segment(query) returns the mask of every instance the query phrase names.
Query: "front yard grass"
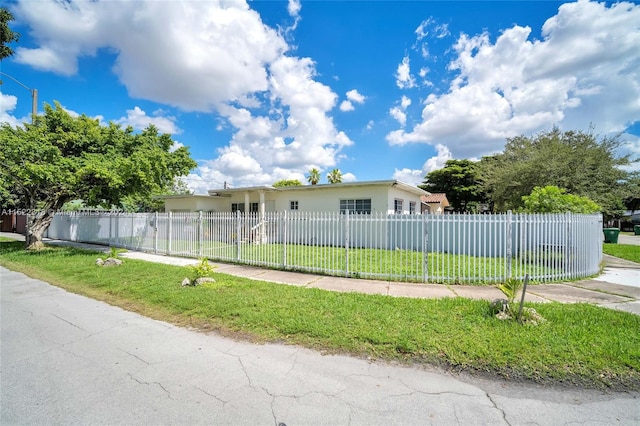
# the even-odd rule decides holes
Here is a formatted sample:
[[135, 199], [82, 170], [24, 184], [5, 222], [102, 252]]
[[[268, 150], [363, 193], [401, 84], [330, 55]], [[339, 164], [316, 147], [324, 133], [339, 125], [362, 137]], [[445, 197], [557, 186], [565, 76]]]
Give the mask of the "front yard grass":
[[640, 246], [636, 245], [616, 244], [603, 244], [603, 252], [609, 255], [627, 260], [638, 263], [640, 263]]
[[[474, 256], [462, 254], [430, 253], [425, 257], [421, 251], [400, 249], [390, 250], [384, 249], [352, 247], [348, 249], [338, 246], [317, 246], [313, 245], [269, 243], [265, 244], [234, 244], [208, 241], [201, 247], [201, 254], [213, 260], [225, 262], [239, 262], [281, 269], [293, 269], [330, 275], [389, 280], [456, 284], [465, 283], [484, 285], [500, 282], [507, 274], [507, 262], [501, 257]], [[515, 275], [522, 276], [528, 273], [534, 283], [538, 281], [538, 277], [560, 273], [559, 266], [562, 262], [562, 255], [558, 254], [555, 262], [548, 262], [556, 267], [545, 266], [545, 258], [554, 255], [547, 253], [538, 253], [526, 259], [512, 258], [510, 267]], [[178, 240], [172, 242], [172, 253], [179, 254], [195, 253], [198, 248], [187, 242]]]
[[640, 316], [584, 304], [531, 304], [548, 322], [536, 327], [500, 320], [489, 314], [488, 302], [456, 298], [429, 300], [334, 292], [268, 283], [215, 273], [216, 283], [198, 287], [181, 287], [180, 282], [191, 273], [188, 268], [157, 264], [129, 259], [120, 267], [102, 268], [94, 264], [99, 254], [73, 248], [51, 247], [39, 252], [25, 252], [21, 242], [0, 242], [0, 265], [51, 283], [73, 292], [89, 296], [161, 320], [258, 342], [277, 342], [300, 345], [319, 350], [384, 360], [396, 360], [409, 363], [424, 363], [455, 370], [547, 384], [564, 384], [640, 391]]

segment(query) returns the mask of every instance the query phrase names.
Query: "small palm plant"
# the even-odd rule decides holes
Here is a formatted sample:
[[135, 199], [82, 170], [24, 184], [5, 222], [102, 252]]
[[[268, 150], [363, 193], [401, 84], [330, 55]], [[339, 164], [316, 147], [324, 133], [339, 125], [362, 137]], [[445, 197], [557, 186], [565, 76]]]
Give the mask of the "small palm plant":
[[513, 304], [515, 298], [521, 290], [523, 284], [520, 280], [513, 278], [508, 278], [505, 282], [498, 285], [498, 289], [500, 289], [507, 298], [509, 305]]
[[210, 278], [214, 272], [215, 266], [210, 263], [206, 257], [199, 258], [199, 263], [195, 265], [189, 266], [195, 275], [194, 282], [200, 278]]
[[[533, 325], [537, 325], [547, 322], [534, 308], [524, 307], [524, 298], [529, 278], [527, 273], [523, 281], [513, 278], [509, 278], [503, 283], [497, 286], [508, 299], [505, 303], [499, 304], [500, 300], [492, 302], [491, 310], [498, 315], [500, 319], [506, 319], [510, 318], [522, 323]], [[522, 291], [522, 299], [517, 305], [517, 310], [514, 303], [515, 299]]]

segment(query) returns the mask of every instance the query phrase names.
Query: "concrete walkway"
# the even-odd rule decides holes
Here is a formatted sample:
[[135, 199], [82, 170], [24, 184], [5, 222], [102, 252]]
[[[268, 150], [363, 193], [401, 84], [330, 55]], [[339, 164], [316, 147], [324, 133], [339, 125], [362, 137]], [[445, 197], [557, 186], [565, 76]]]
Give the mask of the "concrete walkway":
[[[424, 298], [460, 297], [475, 299], [490, 300], [505, 297], [495, 286], [481, 286], [401, 283], [396, 282], [347, 278], [274, 270], [248, 266], [219, 263], [214, 263], [218, 272], [258, 280], [276, 283], [341, 292], [354, 292], [401, 297]], [[625, 311], [640, 315], [640, 264], [635, 263], [605, 255], [605, 269], [602, 275], [593, 279], [562, 283], [531, 285], [527, 290], [526, 300], [532, 302], [590, 303], [606, 307]], [[192, 265], [198, 262], [194, 259], [176, 257], [129, 251], [120, 255], [124, 258], [134, 259], [181, 266]], [[46, 240], [48, 244], [76, 247], [104, 252], [108, 252], [108, 247], [98, 245], [55, 240]], [[0, 235], [20, 239], [23, 235], [0, 233]], [[620, 235], [636, 243], [635, 236]]]

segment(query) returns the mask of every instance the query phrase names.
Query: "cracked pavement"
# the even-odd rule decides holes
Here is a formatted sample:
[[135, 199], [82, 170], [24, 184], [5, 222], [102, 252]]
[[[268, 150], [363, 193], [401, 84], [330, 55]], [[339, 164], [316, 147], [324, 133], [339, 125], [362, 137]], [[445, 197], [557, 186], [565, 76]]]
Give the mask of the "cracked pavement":
[[336, 355], [324, 355], [301, 347], [272, 344], [259, 345], [196, 332], [147, 318], [98, 301], [73, 294], [21, 274], [0, 267], [1, 303], [1, 364], [0, 423], [4, 425], [39, 424], [154, 424], [313, 425], [439, 424], [554, 425], [573, 423], [592, 424], [640, 424], [640, 396], [636, 393], [608, 393], [592, 390], [556, 389], [455, 375], [426, 368], [415, 368]]

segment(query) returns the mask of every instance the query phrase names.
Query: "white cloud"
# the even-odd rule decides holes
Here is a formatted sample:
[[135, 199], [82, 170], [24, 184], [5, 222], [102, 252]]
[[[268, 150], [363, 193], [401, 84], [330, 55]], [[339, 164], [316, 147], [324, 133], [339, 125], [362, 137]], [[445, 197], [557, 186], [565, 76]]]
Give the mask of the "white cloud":
[[406, 125], [406, 118], [407, 120], [406, 114], [403, 110], [402, 108], [395, 106], [396, 107], [392, 107], [389, 111], [390, 115], [399, 122], [400, 126], [403, 127]]
[[355, 89], [346, 92], [347, 99], [351, 101], [359, 104], [363, 104], [366, 98], [366, 97], [361, 94]]
[[390, 115], [399, 122], [400, 126], [404, 128], [406, 124], [407, 118], [406, 110], [412, 103], [411, 99], [403, 95], [400, 101], [400, 105], [392, 107], [389, 111]]
[[144, 129], [150, 125], [154, 125], [158, 129], [160, 133], [177, 134], [181, 133], [183, 131], [177, 127], [175, 123], [176, 118], [171, 116], [167, 117], [159, 116], [149, 116], [136, 105], [133, 110], [127, 110], [127, 116], [114, 121], [125, 126], [130, 126], [136, 130], [140, 130]]
[[351, 102], [347, 100], [343, 100], [345, 101], [342, 101], [339, 107], [340, 110], [345, 112], [349, 111], [353, 111], [355, 108]]
[[346, 93], [347, 100], [342, 101], [339, 107], [340, 110], [344, 112], [356, 110], [355, 109], [354, 103], [363, 104], [366, 98], [366, 97], [362, 95], [355, 89], [354, 89], [347, 92]]
[[353, 182], [357, 181], [357, 177], [352, 173], [348, 172], [342, 175], [342, 182]]
[[422, 184], [426, 175], [432, 171], [443, 168], [447, 160], [449, 160], [453, 158], [450, 152], [446, 146], [439, 144], [435, 146], [437, 152], [436, 156], [430, 158], [423, 164], [422, 168], [418, 170], [405, 168], [401, 169], [395, 169], [393, 176], [394, 179], [410, 184], [417, 185], [415, 186]]
[[229, 145], [218, 150], [218, 157], [199, 169], [210, 180], [225, 181], [236, 186], [271, 184], [278, 180], [298, 176], [302, 178], [310, 168], [317, 167], [322, 170], [334, 167], [343, 156], [340, 151], [353, 143], [347, 135], [337, 130], [327, 113], [335, 106], [337, 95], [326, 86], [313, 80], [315, 70], [313, 62], [307, 58], [283, 57], [271, 63], [269, 85], [270, 101], [273, 105], [269, 114], [263, 116], [257, 111], [228, 105], [220, 110], [235, 131]]
[[402, 59], [402, 63], [398, 65], [395, 77], [396, 77], [396, 84], [399, 88], [403, 89], [415, 87], [415, 78], [411, 75], [410, 66], [410, 59], [407, 55]]
[[[563, 129], [586, 129], [593, 123], [599, 133], [607, 134], [622, 131], [640, 117], [640, 48], [640, 6], [628, 3], [605, 4], [581, 0], [560, 6], [557, 14], [546, 21], [542, 29], [543, 40], [529, 40], [531, 28], [516, 25], [503, 31], [492, 44], [488, 33], [471, 36], [461, 35], [453, 47], [455, 58], [448, 67], [458, 75], [451, 82], [447, 93], [430, 95], [425, 101], [420, 122], [410, 132], [400, 129], [387, 134], [387, 140], [392, 144], [444, 142], [457, 157], [477, 156], [501, 150], [506, 138], [520, 134], [533, 134], [557, 124]], [[403, 75], [406, 81], [409, 77], [409, 61], [406, 57]]]
[[185, 146], [183, 143], [174, 140], [172, 145], [169, 150], [169, 152], [173, 152]]
[[33, 49], [21, 47], [16, 49], [15, 61], [68, 76], [78, 72], [78, 58], [96, 53], [97, 49], [108, 48], [118, 55], [113, 69], [132, 96], [181, 107], [186, 110], [211, 111], [220, 103], [241, 98], [244, 94], [265, 90], [267, 86], [266, 64], [276, 59], [288, 49], [286, 42], [275, 30], [264, 25], [256, 12], [250, 9], [244, 1], [224, 2], [159, 2], [147, 1], [125, 2], [88, 2], [80, 1], [58, 2], [43, 2], [21, 1], [14, 9], [20, 20], [30, 25], [32, 35], [41, 45]]
[[299, 0], [289, 0], [287, 9], [289, 14], [293, 17], [297, 17], [299, 15], [301, 8], [301, 4]]
[[16, 96], [0, 93], [0, 123], [6, 123], [13, 127], [18, 127], [24, 125], [22, 123], [31, 122], [31, 117], [26, 117], [18, 118], [12, 115], [12, 111], [14, 111], [16, 107], [18, 102], [18, 98]]

